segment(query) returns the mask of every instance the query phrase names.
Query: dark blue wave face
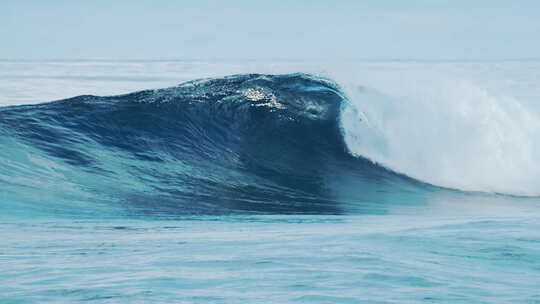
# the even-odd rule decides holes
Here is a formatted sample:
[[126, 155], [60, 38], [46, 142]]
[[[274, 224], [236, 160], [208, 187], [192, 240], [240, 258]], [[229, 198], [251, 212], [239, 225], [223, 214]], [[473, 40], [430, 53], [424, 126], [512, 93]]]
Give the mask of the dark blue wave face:
[[334, 214], [366, 212], [384, 212], [384, 206], [395, 201], [421, 203], [434, 188], [392, 172], [361, 158], [355, 158], [348, 153], [341, 134], [339, 119], [340, 110], [346, 99], [337, 86], [330, 81], [303, 74], [279, 75], [263, 75], [253, 74], [188, 82], [172, 88], [143, 91], [125, 95], [108, 97], [84, 96], [38, 105], [8, 107], [0, 109], [0, 143], [4, 149], [0, 153], [0, 180], [4, 205], [15, 213], [28, 211], [65, 213], [104, 212], [115, 210], [125, 214], [176, 215], [250, 213], [277, 213]]

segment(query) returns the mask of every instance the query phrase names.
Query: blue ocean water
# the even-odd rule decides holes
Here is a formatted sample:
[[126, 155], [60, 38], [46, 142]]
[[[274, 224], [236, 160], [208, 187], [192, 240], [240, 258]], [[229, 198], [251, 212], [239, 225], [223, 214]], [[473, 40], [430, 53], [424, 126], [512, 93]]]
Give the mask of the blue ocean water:
[[[537, 96], [533, 88], [524, 93], [500, 93], [489, 84], [505, 82], [484, 79], [482, 86], [437, 80], [411, 93], [411, 85], [396, 84], [386, 73], [407, 70], [417, 81], [441, 74], [441, 63], [397, 63], [363, 64], [389, 85], [385, 88], [359, 74], [317, 73], [302, 65], [309, 73], [249, 73], [198, 79], [193, 72], [182, 72], [195, 79], [174, 86], [109, 96], [82, 95], [50, 102], [28, 102], [22, 94], [32, 89], [6, 90], [5, 96], [18, 96], [21, 102], [5, 101], [0, 109], [0, 240], [0, 302], [4, 303], [150, 303], [540, 303], [540, 203], [537, 187], [540, 175], [536, 165], [538, 124], [537, 109], [529, 101]], [[138, 64], [102, 62], [60, 62], [44, 69], [57, 74], [69, 67], [83, 75], [55, 77], [72, 82], [80, 92], [88, 81], [136, 81], [141, 90], [148, 81], [164, 82], [146, 73], [130, 77], [105, 74], [118, 68], [133, 73]], [[443, 64], [445, 72], [483, 75], [488, 68], [510, 77], [517, 67], [499, 63], [456, 65]], [[2, 76], [9, 81], [40, 79], [38, 73], [23, 74], [32, 63], [3, 62], [12, 74]], [[239, 70], [269, 70], [268, 66], [220, 65], [224, 75]], [[198, 71], [206, 71], [202, 64], [181, 63]], [[345, 79], [365, 80], [365, 84], [351, 86]], [[141, 63], [161, 67], [176, 63]], [[447, 90], [449, 83], [458, 90]]]

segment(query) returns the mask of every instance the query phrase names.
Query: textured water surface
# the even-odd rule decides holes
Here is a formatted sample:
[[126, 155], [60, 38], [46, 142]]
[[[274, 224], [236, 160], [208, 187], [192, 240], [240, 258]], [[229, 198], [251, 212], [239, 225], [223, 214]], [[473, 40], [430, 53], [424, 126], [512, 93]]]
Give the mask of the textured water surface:
[[249, 217], [203, 218], [163, 221], [97, 220], [2, 222], [1, 229], [3, 244], [0, 260], [2, 267], [1, 299], [3, 303], [70, 303], [78, 301], [93, 301], [99, 303], [311, 303], [412, 303], [416, 302], [439, 303], [537, 303], [540, 299], [537, 286], [540, 279], [540, 244], [537, 233], [540, 221], [538, 217], [446, 217], [426, 218], [393, 216], [381, 217], [364, 217], [282, 216], [278, 217]]

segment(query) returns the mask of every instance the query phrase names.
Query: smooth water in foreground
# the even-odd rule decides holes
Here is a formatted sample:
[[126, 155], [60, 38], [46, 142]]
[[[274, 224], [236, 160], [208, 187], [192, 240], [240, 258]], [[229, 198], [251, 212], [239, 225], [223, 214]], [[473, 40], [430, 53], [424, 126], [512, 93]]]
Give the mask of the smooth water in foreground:
[[540, 303], [540, 244], [539, 153], [538, 62], [365, 62], [346, 64], [275, 63], [133, 62], [90, 61], [20, 62], [0, 61], [0, 303], [513, 303]]

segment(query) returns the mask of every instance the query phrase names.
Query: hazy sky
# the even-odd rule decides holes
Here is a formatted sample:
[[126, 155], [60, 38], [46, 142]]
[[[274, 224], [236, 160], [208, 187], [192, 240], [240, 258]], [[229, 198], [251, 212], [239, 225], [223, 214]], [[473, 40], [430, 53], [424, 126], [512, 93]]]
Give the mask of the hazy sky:
[[96, 0], [88, 1], [66, 0], [0, 0], [0, 58], [7, 59], [200, 59], [465, 59], [503, 59], [540, 57], [540, 1], [534, 0], [468, 0], [344, 0], [234, 1], [114, 0]]

